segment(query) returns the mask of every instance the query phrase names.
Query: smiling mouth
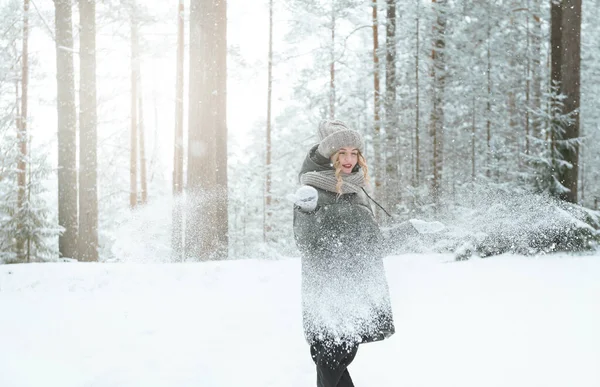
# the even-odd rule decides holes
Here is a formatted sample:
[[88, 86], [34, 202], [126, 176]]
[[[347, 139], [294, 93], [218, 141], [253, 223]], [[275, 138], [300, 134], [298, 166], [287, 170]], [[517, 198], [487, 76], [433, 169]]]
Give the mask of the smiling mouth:
[[345, 164], [347, 165], [342, 165], [342, 167], [348, 169], [352, 167], [352, 165], [350, 164]]

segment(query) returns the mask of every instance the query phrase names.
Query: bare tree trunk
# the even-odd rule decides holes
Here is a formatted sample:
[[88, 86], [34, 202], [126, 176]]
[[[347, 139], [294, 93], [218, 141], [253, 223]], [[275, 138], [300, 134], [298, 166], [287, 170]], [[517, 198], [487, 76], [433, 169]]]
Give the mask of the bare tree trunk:
[[226, 4], [225, 0], [208, 1], [204, 0], [192, 0], [190, 11], [190, 65], [188, 167], [188, 207], [186, 221], [185, 248], [186, 258], [206, 260], [227, 257], [227, 231], [228, 227], [227, 214], [227, 145], [226, 108]]
[[331, 20], [331, 40], [330, 63], [330, 74], [329, 107], [329, 117], [331, 120], [335, 119], [335, 102], [336, 98], [335, 85], [335, 40], [336, 24], [335, 9], [332, 1]]
[[[562, 0], [550, 0], [551, 5], [550, 38], [550, 82], [549, 89], [551, 91], [560, 86], [561, 79], [562, 49]], [[558, 155], [556, 155], [557, 147], [557, 143], [556, 130], [550, 130], [551, 136], [551, 165], [553, 166], [557, 165], [556, 158], [557, 160]], [[561, 108], [557, 106], [552, 106], [554, 101], [551, 101], [549, 107], [550, 111]]]
[[224, 259], [228, 258], [228, 246], [229, 242], [228, 231], [228, 140], [228, 134], [226, 117], [227, 115], [227, 100], [226, 96], [227, 90], [227, 5], [226, 0], [215, 0], [215, 20], [215, 57], [216, 93], [215, 99], [216, 139], [216, 148], [217, 186], [218, 191], [217, 204], [217, 234], [218, 244], [215, 258]]
[[[15, 86], [15, 107], [14, 105], [16, 115], [15, 116], [15, 125], [18, 137], [20, 135], [21, 125], [21, 107], [22, 101], [20, 93], [20, 80], [15, 78], [14, 80]], [[18, 55], [16, 47], [16, 43], [13, 48], [13, 50], [16, 57]], [[1, 171], [3, 172], [5, 169], [4, 165], [0, 165], [3, 167]], [[0, 174], [0, 181], [2, 181], [2, 177]]]
[[[29, 23], [29, 0], [24, 0], [23, 13], [23, 36], [21, 60], [22, 64], [20, 110], [17, 116], [17, 124], [19, 147], [19, 157], [17, 165], [18, 172], [17, 177], [18, 190], [17, 197], [17, 208], [20, 210], [24, 209], [27, 183], [26, 173], [27, 169], [28, 147], [28, 131], [27, 127], [28, 111], [28, 80], [29, 76], [28, 59]], [[17, 229], [16, 248], [17, 262], [29, 262], [25, 253], [25, 246], [26, 238], [22, 236], [22, 232], [24, 225], [19, 222]]]
[[475, 183], [476, 177], [476, 154], [475, 150], [476, 138], [476, 120], [475, 116], [476, 112], [475, 105], [475, 96], [473, 93], [472, 102], [472, 114], [471, 137], [471, 157], [472, 161], [471, 176], [471, 181]]
[[211, 253], [216, 249], [215, 234], [216, 213], [214, 203], [210, 203], [210, 193], [214, 191], [216, 187], [215, 130], [209, 105], [210, 96], [208, 90], [214, 90], [214, 84], [209, 83], [214, 80], [214, 76], [210, 77], [210, 66], [208, 62], [212, 60], [209, 46], [209, 42], [213, 36], [213, 32], [208, 21], [214, 17], [210, 5], [204, 0], [191, 0], [190, 5], [190, 11], [189, 108], [187, 188], [186, 203], [185, 260], [206, 260], [211, 258]]
[[57, 77], [58, 146], [58, 212], [59, 224], [66, 229], [59, 239], [59, 252], [62, 257], [77, 258], [78, 206], [76, 157], [76, 116], [74, 78], [73, 49], [72, 17], [71, 0], [54, 0], [55, 10]]
[[183, 214], [181, 202], [181, 195], [183, 191], [183, 162], [184, 158], [183, 151], [183, 106], [184, 60], [184, 0], [179, 0], [177, 21], [178, 25], [177, 52], [176, 75], [176, 89], [174, 147], [173, 188], [173, 194], [174, 198], [172, 214], [173, 219], [172, 236], [172, 255], [174, 261], [179, 261], [183, 259]]
[[[526, 105], [525, 114], [525, 155], [529, 155], [530, 151], [529, 137], [530, 135], [530, 122], [529, 109], [532, 109], [530, 96], [531, 88], [531, 57], [530, 52], [531, 42], [530, 19], [529, 12], [526, 15], [526, 54], [527, 52], [526, 61], [526, 83], [525, 87], [526, 99], [525, 107]], [[527, 6], [530, 12], [531, 10], [531, 5], [529, 0], [527, 0]]]
[[586, 189], [585, 181], [586, 173], [585, 175], [586, 170], [585, 166], [586, 168], [584, 153], [584, 147], [582, 146], [580, 147], [579, 148], [579, 152], [578, 156], [579, 160], [579, 164], [581, 171], [579, 175], [580, 182], [579, 184], [580, 202], [583, 206], [585, 203], [585, 187]]
[[[28, 202], [31, 203], [31, 192], [32, 172], [31, 163], [27, 163], [27, 168], [28, 180], [30, 183], [27, 188], [27, 192]], [[32, 238], [31, 236], [27, 237], [26, 258], [25, 256], [26, 262], [31, 262], [31, 256], [32, 250], [31, 248]], [[28, 139], [28, 149], [31, 149], [31, 136], [29, 136]]]
[[445, 12], [446, 0], [432, 0], [433, 3], [437, 5], [436, 9], [437, 17], [434, 26], [432, 57], [433, 95], [433, 104], [431, 116], [431, 125], [433, 145], [433, 175], [432, 188], [434, 200], [436, 204], [436, 209], [439, 205], [439, 199], [441, 192], [443, 161], [444, 113], [443, 105], [444, 101], [443, 96], [445, 84], [445, 39], [446, 19]]
[[[540, 0], [533, 0], [533, 22], [532, 45], [532, 69], [531, 73], [532, 83], [532, 109], [538, 112], [541, 108], [542, 94], [541, 79], [542, 67], [541, 62], [542, 54], [541, 50], [542, 44], [542, 23], [540, 13]], [[532, 136], [539, 138], [541, 137], [541, 124], [537, 120], [532, 123]]]
[[138, 65], [138, 126], [139, 140], [140, 162], [140, 173], [141, 195], [141, 204], [144, 205], [147, 203], [148, 188], [147, 190], [147, 165], [145, 141], [145, 123], [143, 105], [143, 94], [140, 65]]
[[80, 18], [80, 145], [79, 228], [79, 259], [83, 261], [98, 261], [98, 205], [97, 182], [97, 121], [96, 88], [96, 16], [94, 0], [79, 0]]
[[[20, 130], [21, 132], [21, 107], [22, 101], [20, 93], [20, 80], [16, 78], [14, 79], [15, 93], [15, 107], [14, 105], [15, 113], [15, 125], [17, 133], [17, 137], [21, 135]], [[4, 165], [0, 164], [1, 168], [0, 172], [2, 172], [6, 169]], [[19, 55], [17, 53], [16, 45], [12, 48], [14, 48], [15, 55]], [[0, 181], [2, 181], [3, 176], [0, 175]]]
[[151, 184], [154, 180], [156, 175], [160, 175], [160, 171], [157, 171], [157, 166], [160, 164], [159, 159], [160, 158], [159, 154], [161, 146], [159, 143], [159, 131], [158, 108], [157, 98], [156, 81], [156, 70], [153, 64], [152, 77], [152, 99], [153, 121], [152, 144], [153, 144], [150, 157], [148, 166], [149, 174], [148, 183]]
[[272, 71], [273, 49], [273, 0], [269, 0], [269, 33], [268, 62], [267, 111], [266, 134], [266, 159], [265, 196], [263, 228], [263, 242], [267, 242], [269, 234], [271, 230], [271, 218], [272, 214], [271, 209], [271, 136], [271, 112], [272, 90]]
[[415, 114], [415, 155], [416, 153], [415, 162], [415, 180], [413, 184], [416, 188], [420, 183], [420, 137], [419, 133], [420, 125], [420, 95], [419, 72], [420, 61], [419, 60], [420, 36], [420, 0], [417, 0], [416, 34], [415, 59], [415, 73], [416, 91]]
[[551, 4], [551, 34], [550, 38], [551, 56], [551, 86], [559, 86], [561, 78], [562, 57], [561, 59], [562, 51], [562, 15], [562, 0], [550, 0]]
[[[574, 121], [566, 126], [563, 140], [575, 140], [579, 138], [580, 124], [580, 75], [581, 53], [581, 22], [582, 0], [563, 0], [562, 17], [562, 27], [561, 89], [561, 94], [565, 95], [564, 104], [564, 112], [567, 114], [574, 113]], [[573, 203], [578, 203], [579, 147], [578, 143], [571, 146], [562, 147], [562, 152], [563, 159], [571, 164], [573, 168], [564, 168], [560, 181], [569, 191], [560, 198]]]
[[[517, 129], [518, 121], [518, 117], [515, 87], [509, 87], [507, 94], [508, 104], [509, 128], [508, 135], [509, 145], [506, 150], [515, 151], [514, 157], [516, 156], [518, 166], [520, 167], [520, 154], [519, 149], [520, 139], [520, 135]], [[515, 36], [515, 17], [514, 12], [511, 11], [509, 21], [509, 29], [506, 33], [510, 36]], [[509, 55], [508, 63], [508, 67], [511, 74], [517, 74], [517, 65], [514, 55]], [[515, 0], [512, 0], [510, 4], [513, 9], [518, 9]], [[512, 83], [512, 80], [507, 81]]]
[[139, 59], [137, 43], [138, 43], [138, 30], [137, 21], [135, 17], [136, 12], [134, 3], [132, 3], [131, 12], [131, 72], [131, 114], [130, 161], [130, 208], [136, 208], [138, 201], [137, 183], [138, 153], [137, 143], [138, 144], [137, 134], [138, 128], [137, 108], [138, 100], [138, 77]]
[[492, 93], [491, 72], [492, 68], [491, 59], [491, 50], [490, 46], [491, 42], [491, 23], [490, 18], [489, 11], [488, 9], [487, 22], [487, 48], [486, 52], [487, 62], [487, 89], [486, 112], [486, 177], [491, 178], [491, 158], [492, 154], [491, 145], [491, 107]]
[[374, 127], [373, 140], [375, 180], [375, 190], [379, 191], [382, 185], [382, 173], [381, 168], [383, 164], [382, 162], [381, 147], [381, 135], [380, 108], [381, 100], [380, 89], [379, 56], [378, 17], [377, 0], [372, 0], [372, 19], [373, 41], [373, 57], [374, 79]]
[[387, 0], [386, 19], [386, 75], [385, 79], [386, 85], [385, 106], [386, 122], [385, 126], [386, 136], [386, 197], [388, 208], [392, 208], [399, 202], [400, 196], [400, 185], [399, 150], [396, 145], [399, 134], [398, 116], [396, 96], [396, 0]]

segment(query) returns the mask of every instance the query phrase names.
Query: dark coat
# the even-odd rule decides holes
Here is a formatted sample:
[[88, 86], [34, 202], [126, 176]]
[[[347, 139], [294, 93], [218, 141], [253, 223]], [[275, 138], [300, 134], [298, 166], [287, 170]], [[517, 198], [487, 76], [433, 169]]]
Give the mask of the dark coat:
[[[294, 210], [294, 232], [296, 243], [302, 255], [302, 290], [303, 322], [306, 338], [309, 343], [331, 340], [338, 340], [362, 343], [381, 340], [395, 333], [388, 287], [383, 264], [382, 236], [375, 220], [366, 194], [362, 192], [341, 195], [317, 188], [319, 195], [317, 208], [311, 212], [303, 212], [297, 206]], [[303, 166], [301, 173], [332, 168], [327, 159], [315, 153], [313, 148]]]

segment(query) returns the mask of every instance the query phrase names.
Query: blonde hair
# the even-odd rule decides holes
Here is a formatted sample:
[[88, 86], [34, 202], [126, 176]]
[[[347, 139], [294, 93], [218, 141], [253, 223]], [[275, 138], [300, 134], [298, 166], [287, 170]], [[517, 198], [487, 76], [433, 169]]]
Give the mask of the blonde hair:
[[[336, 192], [340, 195], [342, 194], [341, 189], [342, 189], [343, 181], [341, 173], [342, 173], [342, 169], [341, 164], [339, 160], [339, 151], [337, 151], [332, 157], [333, 164], [335, 172], [335, 176], [337, 180], [336, 188]], [[364, 178], [367, 185], [369, 181], [368, 166], [365, 158], [359, 150], [358, 153], [358, 158], [357, 165], [359, 165], [363, 173]]]

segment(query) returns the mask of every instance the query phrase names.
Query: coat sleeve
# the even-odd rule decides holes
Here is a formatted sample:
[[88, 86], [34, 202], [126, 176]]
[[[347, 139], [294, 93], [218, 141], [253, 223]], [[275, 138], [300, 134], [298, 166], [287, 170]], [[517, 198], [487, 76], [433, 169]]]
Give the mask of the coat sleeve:
[[301, 210], [299, 206], [294, 206], [293, 221], [293, 229], [295, 242], [297, 247], [303, 255], [310, 254], [314, 248], [318, 237], [318, 233], [316, 229], [316, 225], [317, 211], [306, 212]]

